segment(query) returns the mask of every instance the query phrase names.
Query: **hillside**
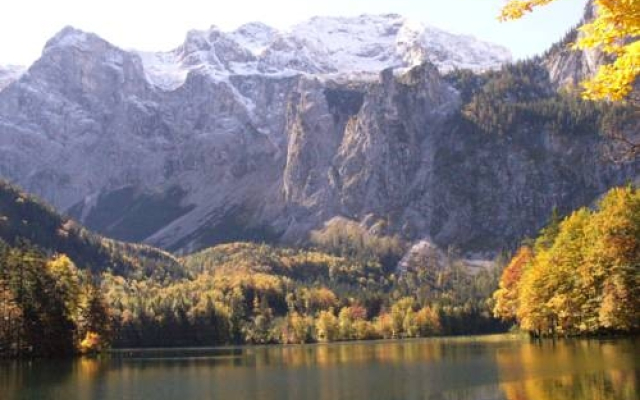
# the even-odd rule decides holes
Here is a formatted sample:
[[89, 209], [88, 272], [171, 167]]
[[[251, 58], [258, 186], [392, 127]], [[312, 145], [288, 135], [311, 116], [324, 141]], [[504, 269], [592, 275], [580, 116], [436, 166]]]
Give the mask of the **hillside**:
[[413, 259], [407, 262], [403, 271], [395, 273], [395, 267], [404, 250], [397, 239], [372, 236], [357, 228], [329, 229], [316, 233], [316, 249], [279, 248], [263, 244], [239, 243], [220, 245], [179, 259], [157, 249], [106, 239], [55, 213], [49, 206], [6, 183], [1, 183], [0, 191], [0, 356], [63, 356], [79, 351], [92, 351], [108, 346], [182, 346], [251, 343], [295, 343], [382, 338], [394, 338], [495, 331], [503, 326], [490, 316], [486, 300], [497, 284], [497, 270], [482, 270], [471, 275], [464, 264], [452, 259], [445, 260]]
[[149, 346], [180, 346], [230, 344], [301, 343], [346, 340], [385, 339], [454, 334], [497, 332], [505, 327], [491, 316], [486, 300], [497, 284], [498, 271], [484, 270], [472, 276], [465, 266], [454, 261], [446, 265], [437, 265], [423, 262], [398, 275], [385, 272], [379, 259], [337, 256], [320, 251], [283, 248], [247, 243], [218, 245], [182, 259], [189, 278], [166, 285], [122, 279], [106, 275], [103, 284], [106, 299], [112, 306], [116, 330], [115, 345], [128, 347]]
[[[284, 248], [252, 243], [222, 244], [178, 259], [157, 249], [107, 240], [60, 216], [38, 200], [5, 183], [0, 186], [1, 223], [0, 264], [0, 354], [18, 356], [58, 356], [80, 351], [95, 351], [105, 346], [128, 347], [283, 343], [402, 338], [504, 331], [505, 325], [492, 316], [491, 310], [511, 310], [503, 304], [514, 296], [489, 298], [498, 285], [501, 268], [470, 269], [467, 261], [422, 243], [423, 251], [410, 251], [396, 267], [407, 248], [398, 238], [370, 234], [356, 224], [333, 224], [313, 233], [314, 248]], [[637, 273], [637, 189], [613, 189], [601, 203], [599, 213], [582, 210], [542, 231], [535, 248], [552, 277], [561, 272], [553, 263], [569, 254], [573, 233], [565, 233], [581, 215], [593, 215], [593, 222], [582, 229], [599, 238], [580, 260], [603, 260], [597, 250], [615, 258], [611, 244], [626, 258], [622, 282], [617, 277], [620, 265], [605, 262], [602, 288], [611, 299], [605, 303], [609, 322], [618, 315], [612, 300], [624, 298], [627, 305], [637, 303], [637, 294], [629, 286]], [[505, 283], [522, 256], [519, 252], [502, 276], [501, 291], [510, 286]], [[510, 311], [496, 311], [496, 317], [514, 318]], [[547, 257], [540, 254], [552, 251], [563, 257]], [[555, 318], [536, 314], [535, 318]]]
[[0, 238], [12, 247], [24, 244], [35, 247], [48, 254], [67, 254], [80, 269], [88, 269], [95, 273], [110, 271], [116, 274], [125, 276], [148, 277], [159, 279], [166, 277], [180, 277], [183, 273], [178, 260], [168, 253], [148, 246], [125, 243], [105, 238], [89, 231], [71, 219], [61, 216], [50, 206], [5, 181], [0, 180]]

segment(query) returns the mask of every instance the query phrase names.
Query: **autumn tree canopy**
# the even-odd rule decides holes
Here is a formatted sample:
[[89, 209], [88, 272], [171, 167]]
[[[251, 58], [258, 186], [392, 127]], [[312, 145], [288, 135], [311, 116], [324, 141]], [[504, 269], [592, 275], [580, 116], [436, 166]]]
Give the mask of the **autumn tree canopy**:
[[555, 222], [541, 232], [533, 247], [524, 246], [516, 254], [503, 273], [499, 288], [494, 294], [494, 316], [509, 320], [516, 320], [522, 329], [540, 335], [569, 335], [596, 334], [606, 332], [637, 332], [640, 326], [640, 190], [630, 187], [613, 189], [600, 201], [596, 210], [585, 208], [576, 211], [559, 223]]
[[[630, 94], [640, 70], [640, 0], [593, 0], [596, 8], [596, 14], [593, 20], [579, 27], [582, 34], [574, 45], [574, 49], [593, 49], [597, 48], [608, 54], [615, 56], [615, 61], [609, 64], [602, 65], [595, 76], [583, 82], [584, 90], [583, 95], [584, 99], [601, 100], [609, 99], [615, 101], [623, 100]], [[502, 10], [499, 19], [503, 21], [518, 19], [532, 11], [537, 7], [546, 5], [557, 0], [509, 0]]]

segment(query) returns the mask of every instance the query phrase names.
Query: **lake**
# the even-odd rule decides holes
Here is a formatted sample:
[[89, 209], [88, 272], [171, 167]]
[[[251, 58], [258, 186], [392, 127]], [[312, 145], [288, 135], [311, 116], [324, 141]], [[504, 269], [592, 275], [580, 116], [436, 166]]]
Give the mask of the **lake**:
[[197, 349], [121, 350], [106, 356], [65, 361], [0, 362], [0, 396], [2, 400], [27, 399], [49, 400], [95, 399], [150, 400], [181, 399], [242, 399], [275, 400], [288, 399], [331, 400], [342, 399], [365, 400], [472, 400], [566, 400], [638, 400], [640, 373], [640, 339], [580, 340], [534, 343], [523, 337], [501, 335], [495, 336], [345, 343], [298, 346], [279, 346]]

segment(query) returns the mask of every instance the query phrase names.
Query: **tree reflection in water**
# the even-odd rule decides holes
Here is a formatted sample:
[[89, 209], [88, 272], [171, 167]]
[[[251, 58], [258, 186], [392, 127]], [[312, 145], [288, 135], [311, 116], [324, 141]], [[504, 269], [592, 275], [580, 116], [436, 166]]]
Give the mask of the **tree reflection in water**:
[[630, 339], [611, 341], [579, 340], [546, 341], [520, 346], [517, 351], [498, 351], [497, 356], [502, 390], [508, 400], [581, 400], [585, 399], [604, 400], [633, 400], [638, 398], [638, 367], [640, 354], [637, 342]]
[[72, 361], [49, 361], [17, 362], [0, 364], [0, 391], [2, 400], [148, 399], [221, 400], [237, 399], [278, 400], [296, 399], [323, 400], [345, 399], [362, 400], [637, 400], [639, 363], [638, 340], [574, 341], [531, 343], [526, 339], [509, 336], [478, 337], [326, 344], [320, 345], [251, 347], [239, 348], [139, 350], [117, 352], [108, 357], [79, 359]]

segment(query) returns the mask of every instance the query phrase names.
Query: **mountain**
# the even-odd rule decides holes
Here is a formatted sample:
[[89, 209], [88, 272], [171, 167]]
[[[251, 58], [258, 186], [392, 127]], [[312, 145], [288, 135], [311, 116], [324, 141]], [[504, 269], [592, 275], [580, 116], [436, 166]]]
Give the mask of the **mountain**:
[[25, 72], [25, 68], [18, 66], [0, 66], [0, 91], [10, 84], [18, 79]]
[[[542, 228], [555, 207], [563, 213], [592, 202], [610, 187], [638, 178], [638, 161], [612, 165], [604, 157], [602, 129], [621, 112], [614, 107], [585, 103], [566, 91], [558, 92], [544, 58], [497, 67], [509, 58], [504, 49], [414, 24], [396, 15], [350, 18], [315, 18], [284, 33], [254, 22], [228, 34], [213, 28], [206, 32], [190, 32], [182, 46], [170, 52], [154, 54], [124, 51], [91, 33], [66, 28], [48, 42], [41, 57], [18, 80], [0, 92], [0, 175], [39, 195], [90, 228], [116, 239], [146, 243], [187, 253], [217, 243], [244, 240], [298, 243], [337, 217], [357, 222], [370, 231], [384, 235], [399, 235], [409, 242], [429, 241], [443, 248], [454, 246], [466, 253], [494, 254]], [[457, 66], [488, 72], [447, 71]]]
[[172, 90], [183, 85], [189, 73], [193, 71], [204, 72], [215, 80], [223, 80], [231, 76], [264, 75], [274, 77], [304, 74], [321, 75], [355, 75], [361, 79], [367, 76], [374, 79], [381, 70], [388, 68], [410, 68], [429, 61], [445, 72], [456, 68], [468, 68], [480, 71], [496, 68], [511, 59], [508, 49], [481, 41], [469, 36], [456, 35], [416, 22], [395, 14], [383, 15], [364, 15], [357, 17], [316, 17], [295, 26], [288, 31], [280, 31], [260, 23], [249, 23], [232, 32], [224, 32], [214, 26], [207, 31], [190, 31], [182, 45], [170, 52], [158, 53], [138, 53], [143, 61], [146, 76], [151, 83], [160, 88]]

